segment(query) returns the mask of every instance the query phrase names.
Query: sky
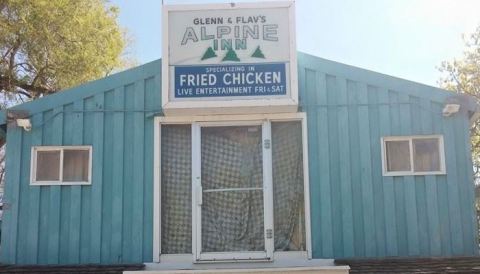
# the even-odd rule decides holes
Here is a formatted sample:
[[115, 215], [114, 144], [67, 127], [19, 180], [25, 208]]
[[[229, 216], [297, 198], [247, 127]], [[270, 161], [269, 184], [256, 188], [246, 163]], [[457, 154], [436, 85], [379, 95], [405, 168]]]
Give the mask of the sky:
[[[480, 23], [480, 0], [328, 0], [296, 0], [296, 18], [297, 50], [327, 59], [430, 85], [437, 86], [441, 74], [438, 69], [442, 61], [460, 58], [465, 48], [461, 35], [473, 32]], [[125, 28], [132, 42], [127, 52], [140, 65], [161, 58], [162, 50], [161, 12], [162, 0], [111, 0], [110, 2], [120, 8], [119, 21], [120, 25]], [[233, 2], [217, 0], [163, 0], [164, 4], [179, 4]], [[253, 2], [240, 0], [234, 2]]]

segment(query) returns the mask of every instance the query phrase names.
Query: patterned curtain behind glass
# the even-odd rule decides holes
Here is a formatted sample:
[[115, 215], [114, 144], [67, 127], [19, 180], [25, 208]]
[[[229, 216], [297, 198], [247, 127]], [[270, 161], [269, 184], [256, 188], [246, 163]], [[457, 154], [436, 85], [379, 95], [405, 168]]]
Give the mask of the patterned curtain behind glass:
[[192, 252], [191, 244], [192, 240], [191, 195], [191, 125], [167, 125], [161, 127], [161, 215], [161, 229], [162, 233], [161, 242], [161, 254], [183, 254]]
[[291, 122], [272, 122], [272, 143], [274, 206], [274, 230], [275, 251], [296, 251], [305, 250], [304, 203], [303, 172], [302, 133], [301, 121], [293, 121]]
[[[273, 179], [274, 191], [275, 250], [305, 250], [302, 144], [301, 122], [274, 122], [272, 126]], [[162, 235], [162, 254], [172, 254], [191, 253], [191, 194], [191, 125], [169, 125], [162, 127], [161, 157], [162, 173], [161, 183], [162, 213], [161, 221]], [[263, 191], [245, 191], [243, 192], [210, 192], [204, 193], [202, 236], [203, 251], [221, 251], [264, 250], [263, 233]], [[251, 126], [250, 136], [242, 136], [234, 133], [226, 134], [226, 126], [210, 131], [203, 129], [202, 140], [202, 181], [204, 189], [236, 187], [262, 187], [261, 129], [253, 131]], [[224, 134], [213, 133], [223, 130]]]
[[264, 238], [264, 221], [263, 198], [263, 186], [261, 132], [261, 126], [242, 127], [211, 127], [202, 129], [202, 186], [204, 191], [215, 189], [248, 188], [260, 188], [260, 190], [233, 190], [217, 192], [208, 192], [204, 193], [202, 209], [202, 251], [207, 252], [250, 251], [265, 251]]

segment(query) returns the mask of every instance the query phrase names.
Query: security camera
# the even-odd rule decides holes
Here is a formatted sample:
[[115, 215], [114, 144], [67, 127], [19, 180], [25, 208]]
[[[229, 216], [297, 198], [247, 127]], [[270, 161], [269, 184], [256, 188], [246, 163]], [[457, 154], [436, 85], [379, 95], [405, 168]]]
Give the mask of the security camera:
[[21, 127], [26, 131], [30, 131], [32, 127], [30, 119], [16, 119], [17, 125], [17, 126]]

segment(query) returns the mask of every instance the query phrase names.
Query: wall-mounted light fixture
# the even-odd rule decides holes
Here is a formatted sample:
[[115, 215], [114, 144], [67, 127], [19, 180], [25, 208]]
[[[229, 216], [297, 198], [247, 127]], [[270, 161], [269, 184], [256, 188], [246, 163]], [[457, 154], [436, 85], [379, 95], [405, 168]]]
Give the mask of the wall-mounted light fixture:
[[30, 119], [16, 119], [17, 126], [21, 127], [26, 131], [30, 131], [32, 127], [32, 125]]
[[444, 109], [443, 107], [442, 113], [444, 117], [448, 117], [458, 112], [459, 112], [460, 108], [460, 104], [445, 104]]

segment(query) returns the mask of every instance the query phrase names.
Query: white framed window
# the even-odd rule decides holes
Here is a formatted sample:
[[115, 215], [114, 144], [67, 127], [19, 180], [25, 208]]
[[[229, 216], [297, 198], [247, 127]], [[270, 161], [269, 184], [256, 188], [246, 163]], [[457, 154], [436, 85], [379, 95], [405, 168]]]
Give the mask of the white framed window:
[[31, 154], [31, 166], [30, 185], [91, 185], [92, 156], [92, 146], [33, 146]]
[[[305, 113], [282, 114], [261, 114], [255, 115], [155, 117], [154, 196], [154, 218], [153, 257], [155, 262], [181, 259], [191, 263], [192, 259], [196, 262], [203, 260], [225, 262], [233, 260], [270, 260], [279, 256], [292, 256], [301, 260], [311, 259], [311, 243], [308, 171], [308, 149]], [[245, 208], [252, 208], [248, 223], [237, 217]], [[245, 229], [244, 224], [249, 224], [249, 229], [242, 233], [243, 237], [231, 239], [236, 228]], [[225, 218], [231, 218], [234, 225], [215, 225], [220, 219], [223, 223]], [[243, 200], [244, 195], [257, 198]], [[211, 235], [224, 235], [219, 240]], [[222, 213], [226, 217], [218, 218]], [[183, 187], [178, 187], [181, 180]], [[239, 221], [243, 224], [235, 225]]]
[[386, 176], [425, 175], [440, 175], [446, 173], [445, 166], [444, 141], [442, 135], [420, 135], [416, 136], [390, 136], [382, 138], [382, 159], [383, 175]]

